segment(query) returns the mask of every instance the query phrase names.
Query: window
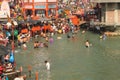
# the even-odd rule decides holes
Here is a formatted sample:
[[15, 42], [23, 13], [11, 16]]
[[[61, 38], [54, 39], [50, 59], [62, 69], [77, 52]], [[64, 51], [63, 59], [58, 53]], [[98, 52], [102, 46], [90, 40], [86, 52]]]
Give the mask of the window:
[[45, 17], [46, 11], [44, 10], [35, 10], [35, 14], [36, 16]]

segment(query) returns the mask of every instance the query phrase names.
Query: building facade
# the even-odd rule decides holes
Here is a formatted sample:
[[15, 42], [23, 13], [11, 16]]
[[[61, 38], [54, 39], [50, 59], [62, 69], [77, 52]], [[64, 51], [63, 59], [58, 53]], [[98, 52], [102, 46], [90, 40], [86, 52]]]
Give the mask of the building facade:
[[100, 6], [101, 12], [101, 20], [100, 21], [105, 23], [107, 25], [120, 25], [120, 0], [92, 0], [90, 1], [94, 3], [98, 3], [102, 6]]
[[58, 10], [57, 0], [24, 0], [23, 3], [23, 7], [22, 8], [24, 16], [24, 17], [31, 16], [32, 18], [39, 17], [44, 17], [57, 16], [57, 10], [58, 12], [57, 8]]

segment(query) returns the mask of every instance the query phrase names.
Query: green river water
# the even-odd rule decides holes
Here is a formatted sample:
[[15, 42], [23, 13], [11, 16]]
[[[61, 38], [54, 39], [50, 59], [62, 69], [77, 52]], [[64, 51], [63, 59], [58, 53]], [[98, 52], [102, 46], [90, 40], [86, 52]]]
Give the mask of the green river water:
[[[54, 42], [53, 44], [49, 44], [49, 47], [47, 48], [42, 48], [34, 49], [33, 46], [33, 41], [35, 40], [31, 40], [28, 44], [27, 42], [28, 49], [27, 50], [23, 50], [19, 48], [16, 50], [19, 52], [15, 53], [15, 59], [17, 64], [17, 68], [19, 68], [21, 65], [23, 68], [23, 73], [21, 74], [26, 74], [27, 76], [27, 80], [35, 80], [35, 72], [38, 72], [39, 74], [39, 80], [120, 80], [120, 46], [119, 41], [120, 43], [120, 37], [107, 37], [107, 39], [105, 40], [100, 40], [99, 36], [100, 35], [89, 32], [84, 33], [86, 34], [82, 34], [80, 30], [80, 32], [74, 36], [76, 36], [76, 38], [75, 40], [69, 39], [68, 40], [66, 34], [60, 35], [63, 38], [61, 39], [57, 39], [57, 36], [54, 36]], [[46, 70], [44, 62], [46, 60], [47, 60], [50, 62], [51, 66], [51, 71], [48, 71]], [[32, 74], [31, 78], [28, 78], [28, 68], [29, 64], [32, 68]], [[92, 44], [92, 46], [88, 48], [85, 47], [85, 41], [88, 39]], [[38, 40], [40, 41], [43, 40], [39, 38]]]

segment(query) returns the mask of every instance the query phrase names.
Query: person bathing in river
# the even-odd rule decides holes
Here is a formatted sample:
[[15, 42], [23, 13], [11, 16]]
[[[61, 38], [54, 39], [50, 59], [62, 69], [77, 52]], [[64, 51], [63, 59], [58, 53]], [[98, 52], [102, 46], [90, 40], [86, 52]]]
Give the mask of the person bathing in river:
[[49, 70], [50, 70], [50, 64], [46, 59], [45, 63], [46, 69]]
[[34, 44], [34, 48], [39, 48], [39, 41], [35, 41]]
[[39, 45], [39, 47], [42, 47], [40, 48], [44, 47], [44, 43], [42, 42], [40, 42]]
[[25, 42], [21, 45], [23, 45], [23, 49], [26, 50], [27, 48], [27, 46]]
[[71, 38], [71, 37], [68, 33], [67, 36], [68, 39]]
[[48, 48], [48, 43], [43, 43], [44, 47]]
[[52, 37], [50, 37], [49, 40], [50, 44], [54, 43], [52, 42], [54, 41]]
[[86, 40], [85, 45], [87, 49], [89, 47], [93, 45], [91, 44], [90, 44], [89, 40]]

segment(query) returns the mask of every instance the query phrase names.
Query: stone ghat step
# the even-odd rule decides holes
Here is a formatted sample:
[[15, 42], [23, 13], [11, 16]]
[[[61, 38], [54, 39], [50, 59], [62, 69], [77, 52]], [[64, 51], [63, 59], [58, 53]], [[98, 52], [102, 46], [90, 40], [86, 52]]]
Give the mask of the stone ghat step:
[[108, 36], [120, 36], [120, 32], [106, 32], [104, 33]]
[[10, 75], [17, 74], [21, 72], [18, 70], [10, 72], [7, 73], [4, 73], [5, 76]]

